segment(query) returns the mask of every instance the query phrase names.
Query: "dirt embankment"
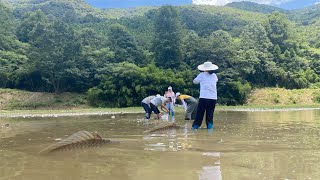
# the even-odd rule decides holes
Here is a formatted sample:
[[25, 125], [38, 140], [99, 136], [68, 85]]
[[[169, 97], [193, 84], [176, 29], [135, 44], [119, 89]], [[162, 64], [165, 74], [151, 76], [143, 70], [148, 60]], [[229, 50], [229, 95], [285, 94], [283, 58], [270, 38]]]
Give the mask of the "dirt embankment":
[[316, 105], [320, 103], [320, 89], [295, 89], [291, 90], [280, 88], [265, 88], [261, 89], [257, 89], [253, 91], [250, 95], [246, 105], [251, 106], [259, 105], [257, 106], [266, 105], [271, 105], [269, 106], [276, 105], [299, 105], [303, 106], [308, 105]]
[[[88, 103], [85, 95], [81, 94], [71, 93], [63, 93], [58, 95], [51, 93], [30, 92], [26, 91], [10, 89], [0, 89], [0, 110], [6, 110], [10, 111], [15, 110], [64, 110], [77, 109], [75, 110], [88, 109], [93, 108]], [[248, 99], [245, 107], [249, 107], [274, 106], [289, 106], [293, 105], [296, 107], [302, 106], [301, 107], [311, 106], [314, 107], [318, 105], [320, 106], [320, 89], [302, 89], [290, 90], [279, 88], [265, 88], [253, 90]]]
[[88, 105], [84, 95], [71, 93], [63, 93], [58, 95], [51, 93], [35, 92], [31, 92], [19, 90], [9, 89], [0, 89], [0, 110], [6, 110], [29, 109], [53, 109], [76, 108], [89, 108], [89, 105]]
[[[23, 117], [27, 118], [32, 117], [50, 117], [67, 116], [90, 115], [106, 115], [115, 116], [125, 114], [134, 114], [139, 113], [143, 114], [143, 109], [140, 107], [118, 108], [96, 108], [89, 106], [84, 94], [65, 93], [57, 95], [50, 93], [31, 92], [11, 89], [0, 89], [0, 117]], [[229, 107], [218, 105], [216, 110], [239, 111], [273, 111], [278, 110], [282, 111], [287, 110], [299, 110], [320, 109], [320, 89], [311, 89], [289, 90], [278, 88], [266, 88], [264, 89], [257, 89], [252, 92], [248, 100], [246, 105]], [[178, 107], [176, 111], [181, 110]]]

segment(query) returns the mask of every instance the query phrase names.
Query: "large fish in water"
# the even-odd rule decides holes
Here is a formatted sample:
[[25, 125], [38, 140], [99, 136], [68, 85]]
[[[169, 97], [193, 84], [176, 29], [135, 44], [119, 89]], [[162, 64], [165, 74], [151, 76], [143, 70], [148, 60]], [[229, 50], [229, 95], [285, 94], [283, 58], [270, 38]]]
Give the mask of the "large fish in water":
[[71, 151], [69, 150], [88, 148], [101, 146], [101, 145], [105, 144], [116, 143], [120, 143], [116, 141], [110, 141], [112, 140], [102, 138], [97, 132], [92, 133], [85, 131], [80, 131], [76, 133], [61, 141], [46, 148], [39, 152], [41, 154], [58, 151]]
[[144, 132], [147, 133], [151, 133], [160, 131], [164, 131], [172, 129], [182, 129], [182, 127], [175, 124], [176, 123], [172, 123], [165, 121], [162, 122], [158, 125]]

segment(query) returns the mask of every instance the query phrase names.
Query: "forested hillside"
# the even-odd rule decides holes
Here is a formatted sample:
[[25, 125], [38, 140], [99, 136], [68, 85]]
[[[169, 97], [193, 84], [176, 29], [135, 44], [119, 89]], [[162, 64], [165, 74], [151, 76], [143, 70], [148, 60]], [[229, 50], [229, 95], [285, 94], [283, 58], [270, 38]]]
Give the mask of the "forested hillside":
[[307, 8], [295, 10], [291, 12], [291, 19], [300, 23], [304, 25], [307, 25], [317, 23], [319, 24], [320, 20], [320, 4], [318, 4]]
[[144, 97], [153, 94], [163, 93], [167, 86], [171, 85], [175, 90], [198, 97], [199, 87], [191, 83], [197, 72], [196, 67], [206, 61], [211, 61], [219, 66], [217, 73], [219, 79], [218, 90], [220, 104], [234, 105], [245, 103], [248, 95], [254, 87], [281, 87], [289, 89], [320, 87], [319, 79], [320, 71], [320, 6], [315, 6], [295, 11], [281, 11], [276, 8], [249, 3], [233, 4], [222, 7], [189, 5], [183, 6], [144, 7], [129, 9], [95, 9], [81, 0], [0, 0], [0, 69], [0, 87], [21, 89], [31, 91], [62, 93], [67, 92], [86, 93], [92, 105], [122, 107], [138, 105]]
[[276, 11], [286, 15], [288, 19], [289, 19], [299, 24], [306, 25], [312, 24], [320, 20], [320, 13], [319, 8], [320, 10], [320, 4], [316, 4], [316, 5], [305, 8], [290, 11], [275, 7], [267, 5], [259, 4], [251, 2], [233, 2], [226, 5], [227, 6], [247, 11], [256, 12], [267, 14], [269, 14]]
[[262, 13], [269, 14], [273, 12], [277, 11], [281, 13], [288, 13], [288, 11], [283, 9], [272, 6], [250, 2], [240, 1], [242, 2], [236, 2], [228, 3], [226, 6], [232, 7], [243, 10], [247, 11], [258, 12]]

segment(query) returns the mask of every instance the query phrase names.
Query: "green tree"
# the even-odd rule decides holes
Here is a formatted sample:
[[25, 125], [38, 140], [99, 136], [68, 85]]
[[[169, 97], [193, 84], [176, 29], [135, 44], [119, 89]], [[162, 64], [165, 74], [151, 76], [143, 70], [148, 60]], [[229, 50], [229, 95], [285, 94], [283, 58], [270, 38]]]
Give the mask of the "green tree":
[[30, 36], [34, 35], [34, 34], [33, 30], [35, 30], [36, 26], [45, 26], [48, 22], [48, 20], [44, 13], [40, 10], [36, 10], [38, 11], [28, 13], [24, 16], [17, 30], [16, 34], [20, 41], [25, 42], [29, 42], [32, 37]]
[[12, 13], [5, 5], [0, 2], [0, 25], [1, 23], [0, 30], [0, 34], [8, 33], [6, 34], [8, 34], [13, 31], [14, 27], [14, 18]]
[[4, 51], [0, 50], [0, 87], [7, 87], [9, 82], [11, 82], [11, 88], [21, 68], [27, 60], [27, 57], [24, 55], [9, 51]]
[[[224, 68], [228, 68], [232, 66], [233, 66], [235, 59], [236, 51], [236, 47], [232, 37], [228, 32], [222, 30], [218, 30], [218, 31], [213, 32], [208, 39], [209, 43], [209, 47], [211, 50], [212, 55], [212, 62], [220, 66], [218, 67]], [[211, 60], [211, 59], [207, 59], [210, 60]]]
[[31, 37], [32, 37], [31, 43], [32, 47], [29, 59], [32, 59], [32, 63], [34, 70], [38, 70], [40, 73], [42, 78], [48, 83], [53, 86], [54, 92], [57, 93], [67, 89], [64, 88], [71, 83], [76, 77], [83, 77], [87, 76], [86, 70], [80, 69], [78, 65], [77, 61], [79, 57], [80, 49], [80, 44], [72, 28], [71, 28], [66, 24], [62, 22], [58, 21], [54, 21], [46, 26], [38, 25], [33, 29]]
[[82, 77], [77, 80], [77, 84], [74, 90], [76, 91], [85, 92], [90, 88], [99, 84], [101, 79], [101, 74], [103, 74], [104, 69], [108, 63], [113, 62], [115, 56], [114, 52], [110, 50], [110, 49], [107, 45], [107, 37], [103, 36], [92, 29], [88, 28], [85, 28], [80, 31], [78, 36], [81, 44], [81, 52], [80, 57], [78, 63], [78, 67], [86, 71], [87, 76]]
[[289, 33], [290, 23], [288, 19], [282, 14], [278, 12], [273, 12], [268, 18], [266, 23], [265, 26], [268, 36], [271, 41], [274, 45], [279, 45], [283, 50], [285, 41], [289, 38]]
[[81, 50], [80, 61], [78, 62], [78, 66], [82, 68], [86, 71], [87, 76], [81, 77], [77, 82], [77, 91], [84, 92], [88, 90], [90, 88], [99, 84], [101, 80], [101, 78], [108, 70], [106, 68], [109, 63], [112, 62], [115, 56], [114, 52], [109, 49], [108, 47], [99, 49], [95, 49], [90, 46], [82, 46]]
[[245, 64], [240, 66], [243, 73], [248, 81], [254, 84], [265, 86], [275, 86], [279, 81], [279, 77], [277, 77], [279, 69], [278, 69], [277, 65], [273, 60], [272, 48], [272, 44], [270, 41], [264, 28], [261, 24], [254, 23], [246, 26], [240, 36], [240, 48], [238, 52], [241, 62]]
[[208, 40], [204, 38], [199, 37], [194, 31], [192, 31], [188, 33], [188, 34], [183, 40], [183, 53], [184, 61], [187, 65], [193, 69], [194, 69], [200, 64], [210, 59], [211, 61], [213, 53], [212, 55], [210, 44]]
[[93, 29], [91, 28], [83, 28], [78, 32], [82, 47], [83, 46], [89, 46], [93, 48], [98, 49], [103, 48], [107, 46], [107, 37], [99, 34]]
[[114, 62], [121, 62], [126, 61], [131, 63], [135, 63], [141, 65], [146, 63], [146, 58], [141, 48], [137, 46], [137, 44], [134, 38], [129, 33], [124, 26], [117, 24], [115, 24], [110, 27], [110, 30], [108, 34], [109, 42], [109, 46], [111, 50], [115, 53]]
[[220, 30], [213, 32], [207, 40], [209, 44], [208, 48], [209, 52], [207, 57], [208, 59], [207, 60], [212, 62], [218, 65], [219, 67], [218, 71], [219, 79], [220, 83], [223, 84], [230, 80], [237, 80], [242, 78], [239, 73], [241, 68], [245, 67], [241, 67], [239, 62], [237, 58], [236, 57], [236, 45], [233, 38], [231, 36], [228, 32]]
[[17, 38], [14, 33], [14, 29], [16, 28], [16, 22], [14, 18], [13, 13], [0, 2], [0, 87], [9, 87], [14, 88], [16, 78], [18, 77], [18, 73], [22, 67], [26, 62], [27, 58], [26, 56], [26, 52], [28, 48], [28, 45], [20, 42]]
[[275, 45], [273, 51], [274, 57], [277, 62], [281, 57], [281, 49], [279, 45]]
[[182, 61], [182, 45], [181, 24], [178, 12], [175, 7], [171, 6], [162, 6], [159, 10], [155, 20], [155, 35], [154, 33], [155, 38], [153, 42], [153, 49], [156, 65], [161, 67], [168, 68], [178, 68]]
[[8, 8], [3, 5], [5, 4], [0, 3], [0, 50], [7, 51], [14, 51], [16, 52], [20, 50], [22, 43], [18, 42], [16, 37], [14, 33], [14, 30], [16, 26], [15, 20], [13, 14]]

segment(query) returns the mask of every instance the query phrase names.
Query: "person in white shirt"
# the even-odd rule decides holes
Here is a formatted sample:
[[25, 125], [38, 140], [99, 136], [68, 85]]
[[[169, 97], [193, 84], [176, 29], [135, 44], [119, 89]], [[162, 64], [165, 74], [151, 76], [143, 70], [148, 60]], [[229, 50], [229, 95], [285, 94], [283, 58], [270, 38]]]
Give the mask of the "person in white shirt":
[[161, 114], [158, 108], [160, 106], [162, 110], [168, 113], [169, 111], [166, 107], [166, 102], [172, 102], [171, 97], [166, 98], [162, 96], [157, 96], [150, 101], [150, 105], [151, 111], [153, 111], [156, 115], [156, 119], [160, 119], [161, 118]]
[[156, 97], [157, 96], [152, 96], [154, 95], [150, 96], [149, 96], [145, 98], [141, 101], [141, 104], [145, 111], [145, 119], [150, 119], [150, 114], [151, 116], [152, 111], [150, 107], [150, 103], [152, 99]]
[[208, 129], [213, 129], [213, 116], [217, 99], [217, 87], [216, 87], [218, 80], [217, 75], [213, 72], [218, 69], [218, 65], [212, 64], [212, 62], [205, 62], [205, 63], [198, 66], [198, 68], [201, 72], [193, 81], [194, 84], [199, 84], [200, 82], [200, 97], [197, 110], [196, 118], [192, 126], [193, 129], [198, 129], [201, 125], [203, 120], [204, 112], [206, 112], [206, 124]]

